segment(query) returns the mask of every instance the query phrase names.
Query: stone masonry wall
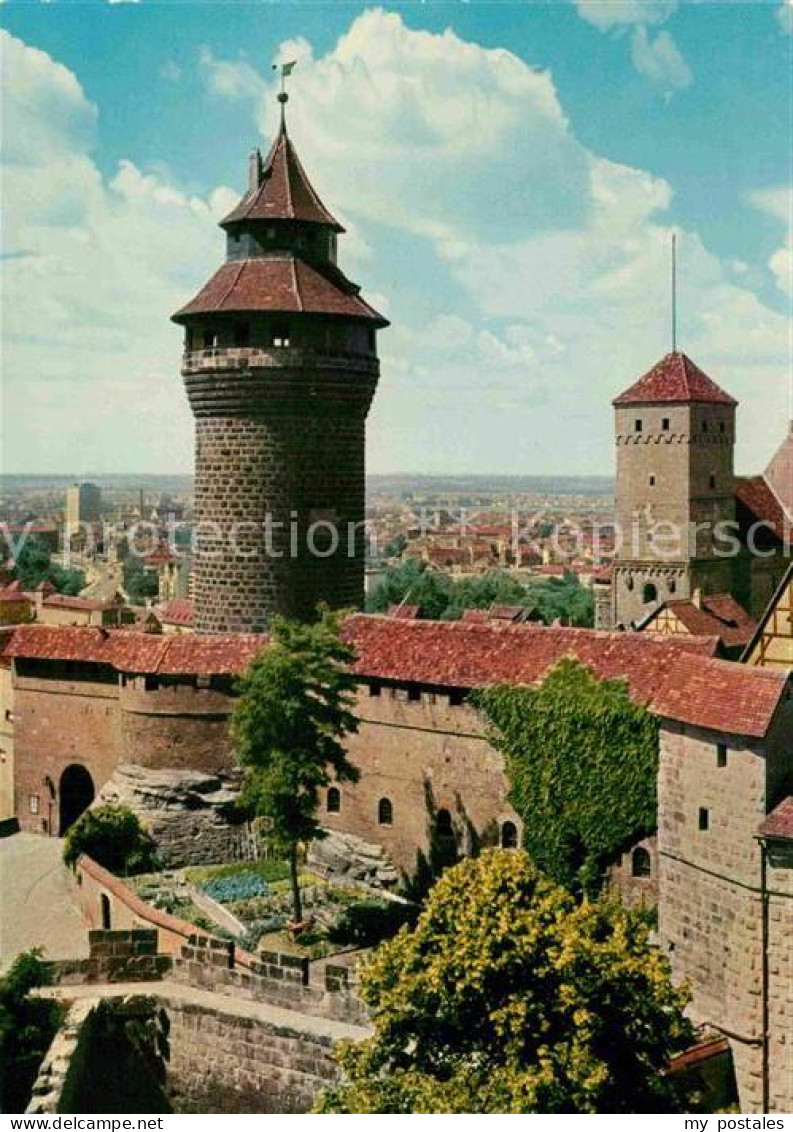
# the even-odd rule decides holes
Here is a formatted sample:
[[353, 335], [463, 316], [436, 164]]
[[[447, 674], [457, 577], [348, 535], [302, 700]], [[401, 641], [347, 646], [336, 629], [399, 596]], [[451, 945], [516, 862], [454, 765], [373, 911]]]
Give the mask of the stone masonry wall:
[[[90, 773], [96, 791], [112, 773], [119, 760], [119, 732], [118, 687], [117, 682], [50, 680], [16, 676], [14, 693], [15, 806], [21, 829], [58, 835], [59, 829], [58, 789], [63, 771], [72, 764], [82, 764]], [[39, 813], [31, 813], [30, 796], [38, 797]]]
[[[659, 782], [659, 843], [660, 863], [659, 934], [677, 977], [690, 979], [692, 994], [691, 1013], [695, 1020], [718, 1027], [731, 1038], [742, 1111], [760, 1111], [762, 1104], [761, 1060], [762, 1056], [762, 917], [760, 891], [760, 853], [755, 833], [766, 812], [764, 751], [735, 740], [729, 743], [726, 767], [717, 766], [716, 736], [668, 725], [662, 731]], [[707, 829], [700, 828], [707, 816]]]
[[308, 1111], [322, 1088], [336, 1078], [337, 1070], [331, 1057], [333, 1038], [274, 1024], [171, 998], [168, 1002], [170, 1060], [168, 1070], [168, 1086], [174, 1111], [185, 1113], [296, 1113]]
[[[376, 358], [356, 359], [355, 365], [317, 356], [308, 363], [301, 353], [285, 348], [280, 359], [271, 358], [266, 368], [241, 371], [232, 357], [227, 368], [205, 373], [185, 371], [185, 382], [196, 421], [196, 461], [195, 498], [199, 536], [195, 567], [196, 629], [202, 633], [263, 632], [274, 612], [300, 618], [311, 617], [321, 599], [336, 608], [361, 606], [363, 598], [365, 487], [365, 421], [380, 371]], [[337, 548], [328, 547], [327, 533], [318, 532], [313, 551], [305, 539], [310, 524], [329, 523], [341, 537]]]

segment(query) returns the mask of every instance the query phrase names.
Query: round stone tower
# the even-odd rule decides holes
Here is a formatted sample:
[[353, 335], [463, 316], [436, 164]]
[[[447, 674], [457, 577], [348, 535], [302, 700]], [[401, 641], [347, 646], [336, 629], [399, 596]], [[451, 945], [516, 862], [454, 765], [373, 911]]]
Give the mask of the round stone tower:
[[281, 128], [267, 158], [251, 154], [247, 194], [221, 223], [227, 238], [227, 260], [193, 299], [172, 317], [186, 329], [182, 372], [196, 424], [195, 502], [197, 518], [194, 592], [198, 633], [262, 632], [274, 613], [309, 620], [321, 601], [335, 608], [361, 606], [364, 591], [365, 421], [380, 376], [375, 332], [389, 323], [367, 304], [336, 264], [336, 241], [343, 230], [318, 197], [305, 174], [285, 126], [282, 95]]

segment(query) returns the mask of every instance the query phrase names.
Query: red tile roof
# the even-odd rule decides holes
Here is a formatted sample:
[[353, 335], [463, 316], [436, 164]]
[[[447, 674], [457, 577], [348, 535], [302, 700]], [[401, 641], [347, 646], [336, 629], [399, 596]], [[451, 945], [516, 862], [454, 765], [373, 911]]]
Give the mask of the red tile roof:
[[[737, 477], [735, 481], [735, 494], [738, 507], [738, 520], [744, 525], [750, 525], [755, 522], [765, 523], [772, 533], [783, 543], [789, 542], [789, 526], [782, 506], [777, 496], [762, 476]], [[745, 513], [741, 516], [741, 508], [745, 509]]]
[[[727, 648], [745, 645], [751, 638], [757, 627], [756, 622], [729, 593], [702, 597], [700, 606], [689, 600], [670, 600], [664, 603], [658, 613], [665, 609], [673, 613], [691, 634], [701, 636], [718, 636]], [[657, 613], [647, 623], [651, 630]]]
[[760, 826], [758, 832], [761, 837], [771, 839], [793, 840], [793, 796], [787, 796], [766, 818]]
[[[716, 731], [759, 737], [766, 733], [790, 680], [788, 672], [744, 666], [711, 658], [717, 642], [711, 637], [659, 637], [637, 633], [604, 633], [591, 630], [501, 623], [411, 621], [356, 613], [345, 622], [344, 637], [358, 653], [352, 670], [359, 676], [436, 686], [469, 689], [503, 683], [536, 684], [564, 657], [576, 658], [601, 678], [624, 678], [634, 699], [649, 706], [657, 715]], [[154, 635], [128, 630], [20, 626], [9, 633], [3, 653], [5, 659], [17, 657], [94, 662], [128, 673], [179, 674], [230, 674], [241, 671], [267, 643], [267, 636]]]
[[589, 629], [519, 625], [495, 621], [401, 621], [358, 613], [347, 620], [343, 634], [356, 650], [355, 673], [394, 680], [469, 689], [501, 683], [534, 684], [564, 656], [575, 657], [591, 667], [599, 677], [626, 676], [635, 698], [648, 703], [662, 673], [680, 654], [712, 655], [716, 647], [715, 639], [652, 637], [646, 634], [597, 632]]
[[203, 313], [261, 311], [336, 315], [370, 321], [386, 326], [388, 321], [363, 300], [350, 283], [349, 289], [343, 289], [313, 267], [289, 252], [279, 252], [259, 258], [225, 262], [193, 299], [172, 316], [174, 321], [181, 322], [187, 317]]
[[793, 522], [793, 422], [790, 422], [788, 433], [769, 464], [764, 473], [764, 478]]
[[44, 607], [87, 612], [102, 611], [114, 607], [116, 603], [112, 601], [105, 601], [97, 599], [92, 599], [54, 593], [44, 599], [43, 603]]
[[208, 675], [240, 672], [267, 643], [267, 636], [198, 636], [193, 634], [157, 636], [132, 630], [104, 630], [92, 627], [54, 627], [37, 625], [19, 627], [25, 631], [14, 632], [4, 650], [7, 657], [22, 657], [32, 659], [81, 661], [103, 664], [128, 673]]
[[244, 221], [257, 220], [294, 220], [332, 226], [337, 232], [345, 231], [323, 204], [310, 182], [305, 172], [283, 124], [264, 163], [259, 186], [245, 195], [234, 209], [220, 222], [223, 227]]
[[736, 405], [737, 401], [722, 389], [684, 354], [678, 352], [667, 354], [636, 382], [614, 400], [613, 405], [661, 403], [717, 403]]
[[11, 603], [21, 603], [32, 604], [32, 599], [23, 589], [20, 581], [16, 580], [0, 591], [0, 603], [8, 604]]
[[180, 598], [157, 606], [154, 611], [162, 623], [171, 624], [187, 627], [193, 626], [195, 621], [195, 611], [194, 602], [187, 598]]
[[[682, 723], [722, 732], [754, 737], [764, 737], [789, 684], [789, 673], [783, 670], [764, 669], [690, 654], [677, 657], [672, 669], [658, 684], [651, 698], [651, 707], [656, 714]], [[750, 674], [760, 677], [754, 680]]]

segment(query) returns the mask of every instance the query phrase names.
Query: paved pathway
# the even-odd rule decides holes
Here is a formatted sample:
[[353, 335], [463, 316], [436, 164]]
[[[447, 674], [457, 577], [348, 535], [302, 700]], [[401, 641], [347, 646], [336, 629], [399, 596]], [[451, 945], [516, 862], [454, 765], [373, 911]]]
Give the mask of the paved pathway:
[[36, 946], [44, 947], [46, 958], [67, 958], [88, 956], [87, 934], [74, 900], [70, 874], [62, 862], [63, 843], [60, 839], [24, 833], [0, 839], [0, 970], [5, 970], [20, 952]]
[[372, 1032], [366, 1027], [319, 1017], [262, 1002], [235, 997], [165, 980], [156, 982], [136, 982], [109, 984], [68, 985], [44, 988], [39, 993], [44, 996], [73, 1001], [84, 999], [114, 998], [132, 995], [152, 995], [166, 1003], [173, 1001], [197, 1005], [235, 1016], [251, 1018], [276, 1026], [338, 1040], [342, 1039], [361, 1040]]

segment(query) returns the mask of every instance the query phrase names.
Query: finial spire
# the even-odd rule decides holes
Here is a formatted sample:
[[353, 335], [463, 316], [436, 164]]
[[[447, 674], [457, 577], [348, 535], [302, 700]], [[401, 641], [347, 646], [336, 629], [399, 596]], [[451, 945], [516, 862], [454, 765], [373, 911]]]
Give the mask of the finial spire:
[[281, 86], [277, 98], [281, 108], [281, 130], [285, 132], [285, 106], [289, 96], [286, 90], [286, 84], [285, 80], [289, 76], [296, 65], [297, 60], [272, 65], [274, 70], [280, 70]]
[[676, 259], [676, 233], [672, 233], [671, 256], [671, 321], [672, 343], [672, 352], [677, 353], [677, 282]]

